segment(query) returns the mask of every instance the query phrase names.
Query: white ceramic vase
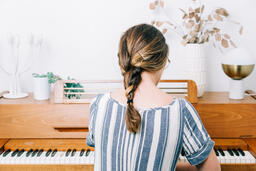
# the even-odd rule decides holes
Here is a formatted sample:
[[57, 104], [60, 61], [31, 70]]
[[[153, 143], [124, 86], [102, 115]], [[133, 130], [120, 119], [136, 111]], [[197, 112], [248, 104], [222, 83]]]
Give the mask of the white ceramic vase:
[[200, 97], [204, 94], [206, 87], [206, 58], [203, 44], [187, 44], [184, 48], [185, 67], [184, 72], [185, 70], [185, 75], [186, 79], [190, 79], [195, 81], [197, 85], [198, 93], [198, 97]]
[[48, 81], [48, 77], [41, 77], [43, 78], [37, 77], [33, 77], [34, 87], [33, 86], [34, 90], [33, 88], [34, 99], [39, 100], [45, 100], [49, 99], [50, 95], [50, 87]]

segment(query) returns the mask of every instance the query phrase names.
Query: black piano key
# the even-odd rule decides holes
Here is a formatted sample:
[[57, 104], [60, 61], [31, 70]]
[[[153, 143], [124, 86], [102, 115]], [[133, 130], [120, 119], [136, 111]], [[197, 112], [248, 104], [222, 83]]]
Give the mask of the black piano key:
[[42, 150], [41, 148], [37, 154], [37, 157], [40, 157], [43, 152], [43, 148]]
[[88, 156], [90, 152], [90, 149], [87, 149], [86, 152], [85, 156]]
[[14, 157], [19, 151], [17, 148], [16, 150], [12, 152], [11, 157]]
[[216, 156], [219, 156], [219, 152], [214, 148], [214, 149]]
[[31, 148], [26, 154], [26, 158], [27, 156], [28, 158], [33, 151]]
[[220, 148], [217, 150], [219, 151], [221, 156], [225, 156], [225, 155], [224, 151]]
[[71, 151], [71, 149], [68, 149], [65, 155], [67, 157], [68, 157]]
[[82, 157], [85, 151], [83, 148], [80, 153], [80, 157]]
[[33, 150], [32, 157], [33, 157], [37, 154], [39, 150], [37, 148], [34, 152]]
[[3, 156], [4, 157], [5, 157], [12, 151], [9, 149], [6, 151], [4, 151]]
[[54, 150], [51, 155], [51, 157], [54, 157], [56, 155], [57, 151], [57, 149], [54, 149]]
[[76, 152], [76, 149], [73, 149], [71, 155], [72, 158], [75, 154]]
[[234, 153], [231, 151], [233, 150], [227, 149], [228, 153], [232, 156], [234, 156]]
[[239, 154], [237, 150], [236, 149], [232, 149], [232, 150], [236, 156], [239, 156]]
[[239, 148], [238, 151], [242, 156], [245, 156], [245, 154], [243, 150]]
[[47, 157], [51, 154], [52, 150], [50, 148], [46, 153], [46, 157]]
[[19, 151], [17, 155], [17, 157], [19, 157], [24, 153], [24, 149], [23, 149]]

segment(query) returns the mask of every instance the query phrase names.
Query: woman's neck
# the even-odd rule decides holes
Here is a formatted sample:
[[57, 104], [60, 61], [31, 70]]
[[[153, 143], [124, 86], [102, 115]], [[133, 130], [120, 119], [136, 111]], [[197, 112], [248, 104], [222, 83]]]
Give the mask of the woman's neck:
[[157, 88], [157, 85], [160, 79], [153, 73], [146, 72], [142, 72], [141, 75], [141, 81], [137, 89], [138, 92], [142, 90], [144, 91], [147, 90], [151, 90]]

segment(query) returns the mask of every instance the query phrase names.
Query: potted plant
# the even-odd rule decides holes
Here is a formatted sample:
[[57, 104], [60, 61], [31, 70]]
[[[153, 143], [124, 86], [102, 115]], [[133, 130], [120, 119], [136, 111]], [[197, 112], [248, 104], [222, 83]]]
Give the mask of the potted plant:
[[214, 47], [223, 53], [224, 50], [228, 48], [236, 48], [235, 44], [232, 40], [230, 35], [223, 32], [223, 23], [231, 23], [236, 25], [239, 27], [238, 32], [242, 35], [243, 28], [241, 24], [229, 19], [229, 14], [227, 10], [223, 8], [217, 8], [213, 10], [209, 13], [205, 13], [205, 5], [199, 0], [192, 0], [193, 4], [186, 10], [182, 9], [178, 9], [183, 13], [181, 20], [183, 24], [179, 25], [167, 17], [164, 7], [164, 0], [157, 0], [149, 4], [151, 5], [148, 7], [152, 10], [158, 10], [163, 11], [164, 15], [169, 19], [163, 21], [159, 20], [153, 20], [152, 24], [161, 29], [164, 34], [170, 29], [179, 35], [181, 39], [181, 43], [184, 47], [183, 51], [184, 51], [185, 62], [184, 64], [185, 72], [188, 78], [193, 80], [197, 83], [198, 91], [198, 97], [202, 96], [205, 90], [206, 84], [206, 58], [203, 45], [207, 42], [211, 41]]

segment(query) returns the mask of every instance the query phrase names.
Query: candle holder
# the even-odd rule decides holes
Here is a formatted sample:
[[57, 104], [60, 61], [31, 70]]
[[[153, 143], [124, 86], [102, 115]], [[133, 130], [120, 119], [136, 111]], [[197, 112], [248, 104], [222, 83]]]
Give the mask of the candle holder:
[[[9, 92], [4, 94], [3, 93], [3, 97], [8, 98], [22, 98], [28, 96], [28, 93], [22, 92], [20, 86], [20, 78], [22, 74], [23, 74], [30, 69], [33, 63], [32, 59], [39, 55], [43, 40], [42, 35], [38, 36], [36, 36], [32, 34], [26, 38], [21, 40], [21, 36], [17, 34], [12, 34], [8, 36], [8, 45], [10, 48], [10, 59], [14, 62], [8, 62], [12, 65], [11, 66], [5, 67], [0, 65], [0, 67], [4, 73], [5, 73], [10, 77]], [[24, 66], [21, 65], [21, 61], [24, 60], [24, 56], [19, 55], [22, 54], [19, 52], [26, 50], [27, 50], [27, 55], [29, 60], [27, 62], [26, 61]], [[26, 48], [28, 49], [23, 49]]]

